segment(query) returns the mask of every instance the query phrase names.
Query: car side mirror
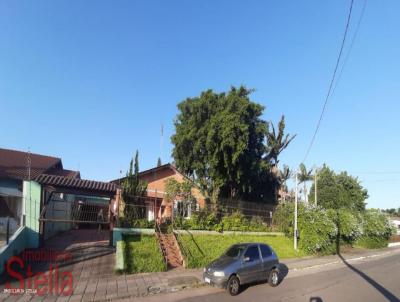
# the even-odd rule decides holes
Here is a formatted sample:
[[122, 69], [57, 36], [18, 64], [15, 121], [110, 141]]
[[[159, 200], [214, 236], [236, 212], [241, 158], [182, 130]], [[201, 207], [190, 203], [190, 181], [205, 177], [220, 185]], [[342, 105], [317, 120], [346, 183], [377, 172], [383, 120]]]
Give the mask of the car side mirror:
[[250, 262], [250, 257], [244, 257], [243, 260], [243, 262]]

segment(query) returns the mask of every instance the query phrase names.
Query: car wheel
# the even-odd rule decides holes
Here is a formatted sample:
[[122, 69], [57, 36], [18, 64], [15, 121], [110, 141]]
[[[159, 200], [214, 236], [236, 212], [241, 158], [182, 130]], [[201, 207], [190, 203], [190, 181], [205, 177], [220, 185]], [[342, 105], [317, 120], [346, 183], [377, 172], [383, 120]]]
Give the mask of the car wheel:
[[227, 286], [227, 291], [228, 291], [230, 295], [234, 296], [238, 294], [239, 294], [240, 288], [240, 282], [237, 276], [231, 276], [228, 281]]
[[279, 271], [276, 269], [272, 269], [269, 275], [268, 282], [271, 285], [269, 286], [275, 287], [279, 285]]

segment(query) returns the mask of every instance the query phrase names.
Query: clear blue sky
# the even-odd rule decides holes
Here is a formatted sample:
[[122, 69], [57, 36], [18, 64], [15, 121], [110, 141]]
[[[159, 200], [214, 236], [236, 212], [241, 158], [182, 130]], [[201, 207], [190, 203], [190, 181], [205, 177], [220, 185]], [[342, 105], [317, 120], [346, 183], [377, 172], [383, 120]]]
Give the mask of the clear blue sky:
[[[319, 116], [338, 52], [350, 1], [103, 1], [2, 1], [0, 5], [0, 147], [24, 150], [61, 157], [65, 168], [80, 169], [83, 178], [109, 180], [118, 177], [120, 169], [125, 171], [133, 153], [139, 148], [141, 169], [154, 167], [161, 152], [163, 163], [171, 160], [170, 136], [174, 131], [173, 120], [177, 112], [176, 104], [187, 97], [199, 95], [201, 91], [210, 88], [220, 91], [228, 90], [230, 86], [243, 84], [256, 90], [252, 99], [266, 106], [265, 119], [276, 121], [282, 113], [286, 115], [288, 132], [299, 135], [281, 157], [281, 162], [294, 167], [302, 160]], [[328, 108], [314, 146], [306, 163], [310, 167], [325, 162], [337, 171], [347, 170], [360, 178], [370, 192], [369, 207], [400, 207], [399, 121], [400, 105], [400, 32], [400, 1], [370, 1], [343, 75]], [[363, 4], [362, 0], [355, 0], [353, 18], [349, 33], [351, 38]], [[160, 152], [160, 124], [164, 124], [164, 145]]]

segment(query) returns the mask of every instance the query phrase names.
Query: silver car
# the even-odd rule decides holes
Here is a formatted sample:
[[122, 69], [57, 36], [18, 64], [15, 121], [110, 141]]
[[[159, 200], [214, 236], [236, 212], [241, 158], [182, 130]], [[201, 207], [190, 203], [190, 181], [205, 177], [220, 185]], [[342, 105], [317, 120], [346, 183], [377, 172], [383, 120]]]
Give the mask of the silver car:
[[262, 243], [244, 243], [233, 245], [220, 257], [204, 268], [203, 278], [206, 283], [222, 288], [226, 288], [231, 295], [238, 295], [241, 285], [264, 280], [268, 280], [269, 284], [274, 287], [278, 285], [280, 281], [279, 266], [279, 261], [277, 255], [270, 246]]

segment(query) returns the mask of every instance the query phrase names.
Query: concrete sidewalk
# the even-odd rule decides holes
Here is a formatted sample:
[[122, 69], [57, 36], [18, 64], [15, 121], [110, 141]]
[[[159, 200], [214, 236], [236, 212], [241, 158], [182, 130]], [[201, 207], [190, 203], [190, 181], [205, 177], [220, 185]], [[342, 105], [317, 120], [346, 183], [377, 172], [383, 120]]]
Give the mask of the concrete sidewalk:
[[[72, 296], [59, 296], [49, 295], [42, 297], [31, 295], [5, 295], [0, 292], [0, 300], [5, 301], [96, 301], [128, 300], [137, 297], [141, 297], [163, 293], [174, 292], [189, 288], [195, 288], [205, 285], [202, 281], [202, 269], [175, 269], [167, 272], [151, 273], [145, 273], [129, 275], [116, 275], [112, 271], [99, 273], [98, 268], [99, 262], [90, 262], [79, 265], [79, 274], [74, 275], [74, 291]], [[323, 267], [342, 263], [342, 259], [337, 255], [321, 257], [309, 257], [298, 259], [281, 260], [288, 269], [289, 277], [307, 269]], [[387, 248], [379, 250], [353, 250], [349, 253], [341, 254], [344, 259], [350, 261], [382, 256], [394, 253], [400, 253], [400, 247], [394, 248]]]

